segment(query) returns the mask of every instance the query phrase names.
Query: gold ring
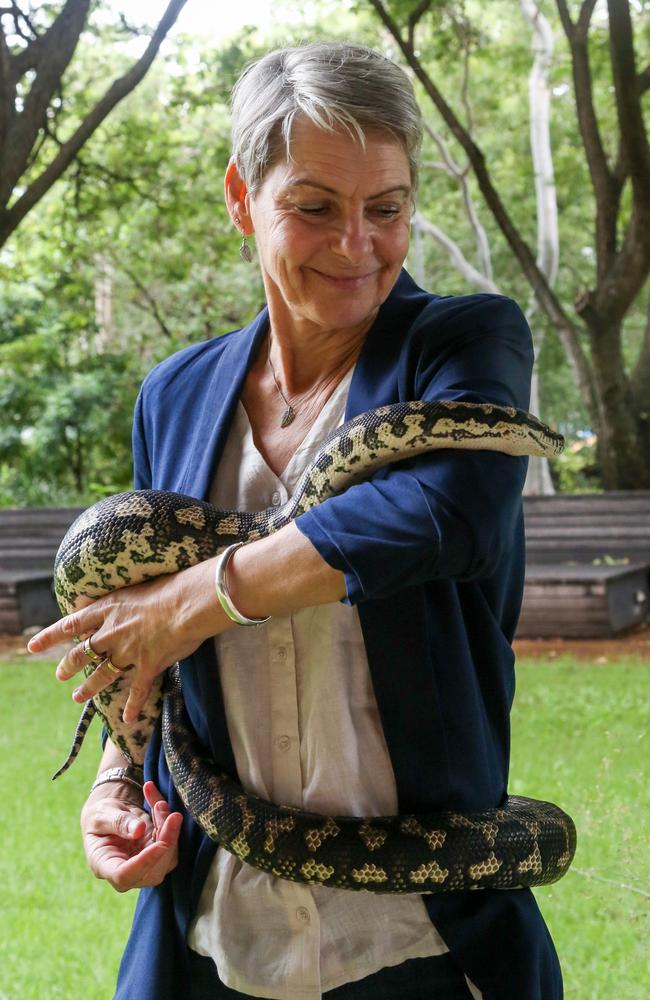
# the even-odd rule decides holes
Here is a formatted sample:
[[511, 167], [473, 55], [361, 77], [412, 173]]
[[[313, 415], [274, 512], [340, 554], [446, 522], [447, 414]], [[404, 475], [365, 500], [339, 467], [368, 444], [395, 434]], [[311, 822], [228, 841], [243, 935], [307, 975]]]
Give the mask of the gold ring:
[[110, 672], [116, 676], [122, 674], [122, 669], [115, 666], [112, 662], [108, 656], [101, 665], [107, 668]]
[[83, 641], [82, 646], [83, 652], [90, 663], [96, 667], [101, 663], [104, 657], [100, 654], [96, 653], [91, 644], [91, 637], [88, 637]]

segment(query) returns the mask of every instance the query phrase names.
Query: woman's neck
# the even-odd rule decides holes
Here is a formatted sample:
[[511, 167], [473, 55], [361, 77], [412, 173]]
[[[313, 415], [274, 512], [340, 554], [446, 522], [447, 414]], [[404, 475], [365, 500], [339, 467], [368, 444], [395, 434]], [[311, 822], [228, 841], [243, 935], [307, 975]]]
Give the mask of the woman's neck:
[[273, 296], [269, 295], [269, 339], [260, 352], [258, 363], [271, 367], [286, 396], [300, 396], [328, 383], [337, 383], [356, 361], [361, 351], [367, 333], [375, 319], [375, 314], [356, 326], [331, 329], [326, 329], [304, 317], [298, 318], [290, 312], [285, 303], [278, 304]]
[[325, 336], [319, 331], [319, 335], [313, 338], [297, 339], [284, 335], [270, 326], [266, 348], [260, 354], [277, 380], [284, 394], [288, 396], [301, 396], [313, 390], [324, 389], [338, 382], [357, 360], [366, 334], [354, 336], [350, 331], [341, 331], [341, 335], [332, 334]]

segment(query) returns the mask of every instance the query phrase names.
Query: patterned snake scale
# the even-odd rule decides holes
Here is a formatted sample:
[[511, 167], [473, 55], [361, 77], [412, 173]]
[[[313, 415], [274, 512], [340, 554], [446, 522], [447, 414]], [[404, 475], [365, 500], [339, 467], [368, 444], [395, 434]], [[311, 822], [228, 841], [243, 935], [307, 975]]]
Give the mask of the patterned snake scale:
[[[128, 670], [85, 706], [68, 758], [54, 777], [66, 770], [78, 753], [92, 716], [98, 711], [112, 739], [130, 763], [142, 764], [150, 735], [161, 711], [164, 749], [172, 777], [184, 803], [206, 834], [248, 864], [283, 878], [301, 882], [359, 890], [396, 893], [432, 893], [491, 887], [504, 889], [553, 883], [567, 871], [575, 853], [576, 833], [572, 820], [554, 804], [509, 796], [502, 807], [478, 812], [455, 812], [363, 818], [323, 816], [265, 802], [219, 771], [192, 730], [183, 699], [178, 663], [159, 679], [136, 724], [126, 727], [121, 716], [128, 694]], [[512, 455], [554, 456], [562, 450], [563, 438], [525, 411], [491, 404], [416, 401], [381, 407], [355, 417], [330, 434], [284, 507], [254, 513], [219, 510], [190, 496], [146, 490], [112, 496], [90, 507], [70, 526], [55, 560], [55, 591], [62, 614], [70, 613], [81, 595], [95, 599], [113, 590], [176, 571], [212, 557], [236, 541], [251, 541], [270, 535], [307, 510], [369, 476], [380, 466], [406, 460], [433, 449], [493, 450]]]

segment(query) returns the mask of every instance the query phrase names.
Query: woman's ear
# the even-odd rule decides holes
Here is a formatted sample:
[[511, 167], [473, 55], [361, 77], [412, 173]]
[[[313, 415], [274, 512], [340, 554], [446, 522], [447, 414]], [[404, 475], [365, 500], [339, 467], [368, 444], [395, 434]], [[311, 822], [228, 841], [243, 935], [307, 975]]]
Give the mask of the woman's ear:
[[231, 158], [224, 179], [224, 190], [226, 204], [230, 215], [237, 228], [243, 235], [248, 236], [254, 232], [247, 204], [247, 195], [248, 191], [245, 181], [241, 178], [233, 157]]

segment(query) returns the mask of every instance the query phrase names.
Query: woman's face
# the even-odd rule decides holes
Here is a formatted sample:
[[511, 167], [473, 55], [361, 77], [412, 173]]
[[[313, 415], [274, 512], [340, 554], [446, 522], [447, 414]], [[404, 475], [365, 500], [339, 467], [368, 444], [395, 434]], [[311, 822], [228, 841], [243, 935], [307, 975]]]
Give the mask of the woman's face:
[[411, 185], [408, 158], [399, 143], [384, 132], [367, 134], [366, 149], [346, 133], [329, 133], [302, 119], [293, 128], [291, 148], [292, 160], [275, 163], [254, 195], [245, 194], [246, 212], [255, 237], [273, 322], [313, 324], [325, 330], [368, 328], [396, 281], [408, 249], [411, 208]]

